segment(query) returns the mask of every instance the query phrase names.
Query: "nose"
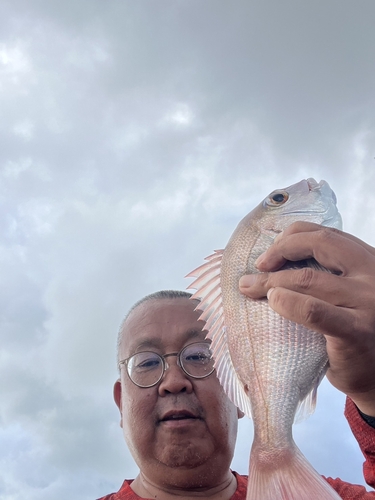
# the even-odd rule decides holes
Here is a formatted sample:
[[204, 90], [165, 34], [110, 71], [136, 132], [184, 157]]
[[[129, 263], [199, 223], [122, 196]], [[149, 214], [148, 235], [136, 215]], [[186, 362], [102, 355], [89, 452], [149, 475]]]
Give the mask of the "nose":
[[176, 357], [173, 361], [171, 359], [167, 361], [165, 360], [166, 365], [166, 369], [164, 373], [161, 381], [158, 387], [158, 392], [160, 396], [164, 396], [168, 394], [177, 394], [181, 392], [185, 392], [190, 393], [193, 391], [193, 385], [191, 380], [188, 376], [177, 363]]

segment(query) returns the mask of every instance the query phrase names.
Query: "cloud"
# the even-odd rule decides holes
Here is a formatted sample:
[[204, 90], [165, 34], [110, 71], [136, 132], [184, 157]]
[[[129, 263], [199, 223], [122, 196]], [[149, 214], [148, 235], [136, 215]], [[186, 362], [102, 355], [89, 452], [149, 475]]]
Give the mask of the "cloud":
[[[374, 1], [363, 1], [360, 8], [348, 1], [316, 2], [304, 5], [292, 0], [281, 3], [239, 0], [235, 5], [219, 0], [164, 0], [160, 2], [87, 1], [58, 3], [16, 0], [0, 5], [0, 223], [0, 391], [1, 395], [0, 422], [0, 497], [4, 499], [41, 499], [94, 498], [119, 488], [124, 477], [133, 477], [137, 470], [125, 448], [112, 395], [112, 385], [117, 376], [115, 356], [117, 330], [125, 313], [139, 297], [161, 288], [186, 288], [190, 282], [183, 277], [215, 249], [224, 247], [239, 220], [272, 191], [308, 177], [327, 179], [336, 193], [345, 229], [373, 244], [373, 213], [375, 69], [372, 61]], [[295, 431], [307, 456], [320, 471], [361, 483], [361, 456], [342, 416], [343, 397], [324, 385], [318, 413]], [[234, 464], [236, 469], [246, 474], [252, 424], [243, 420]], [[327, 449], [317, 448], [317, 432]]]

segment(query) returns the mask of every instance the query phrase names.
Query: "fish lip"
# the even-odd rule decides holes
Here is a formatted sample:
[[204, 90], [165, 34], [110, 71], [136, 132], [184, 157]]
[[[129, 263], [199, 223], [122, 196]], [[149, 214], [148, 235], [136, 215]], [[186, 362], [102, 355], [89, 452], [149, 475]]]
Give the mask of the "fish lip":
[[337, 198], [335, 194], [331, 189], [327, 181], [323, 180], [322, 180], [318, 183], [314, 178], [310, 178], [306, 180], [310, 191], [317, 191], [321, 190], [323, 194], [324, 193], [330, 194], [332, 198], [334, 204], [337, 205]]
[[199, 416], [188, 410], [182, 409], [184, 410], [171, 410], [163, 414], [159, 420], [159, 422], [162, 422], [170, 420], [192, 419], [200, 419], [200, 416]]
[[310, 191], [315, 191], [320, 189], [325, 185], [328, 183], [324, 180], [322, 180], [318, 183], [314, 178], [308, 178], [307, 181], [308, 186]]

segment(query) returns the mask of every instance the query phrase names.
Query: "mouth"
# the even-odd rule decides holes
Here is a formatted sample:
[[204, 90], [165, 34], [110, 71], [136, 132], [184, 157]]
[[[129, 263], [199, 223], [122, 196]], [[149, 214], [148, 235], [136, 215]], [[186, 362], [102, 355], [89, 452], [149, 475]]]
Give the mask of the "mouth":
[[183, 410], [177, 411], [178, 410], [173, 410], [164, 414], [160, 420], [159, 421], [160, 423], [165, 422], [172, 422], [183, 421], [196, 420], [200, 419], [200, 417], [187, 410]]

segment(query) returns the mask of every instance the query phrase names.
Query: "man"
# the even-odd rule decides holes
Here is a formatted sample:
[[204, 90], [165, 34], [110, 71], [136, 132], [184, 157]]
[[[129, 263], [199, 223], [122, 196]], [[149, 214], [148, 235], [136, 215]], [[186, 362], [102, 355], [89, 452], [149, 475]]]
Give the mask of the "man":
[[[134, 481], [125, 481], [118, 493], [103, 498], [107, 500], [135, 500], [140, 498], [187, 499], [202, 497], [214, 500], [240, 500], [246, 498], [246, 478], [231, 472], [230, 465], [234, 450], [238, 419], [241, 415], [225, 395], [215, 375], [206, 352], [204, 325], [194, 310], [195, 305], [184, 292], [161, 292], [145, 298], [135, 305], [124, 321], [119, 338], [119, 359], [122, 377], [115, 383], [114, 397], [121, 414], [121, 423], [126, 441], [141, 472]], [[242, 277], [239, 287], [242, 292], [253, 299], [268, 295], [269, 305], [283, 316], [325, 334], [330, 365], [327, 375], [332, 384], [347, 395], [346, 416], [366, 458], [364, 469], [366, 480], [373, 487], [375, 482], [375, 249], [348, 234], [307, 223], [296, 223], [288, 228], [257, 263], [262, 274]], [[327, 479], [343, 499], [375, 499], [375, 493], [366, 492], [363, 487]], [[288, 260], [300, 260], [313, 257], [333, 274], [310, 270], [276, 271]], [[194, 363], [195, 358], [203, 361], [197, 369]], [[143, 351], [155, 353], [144, 356]], [[164, 364], [163, 370], [154, 369]]]

